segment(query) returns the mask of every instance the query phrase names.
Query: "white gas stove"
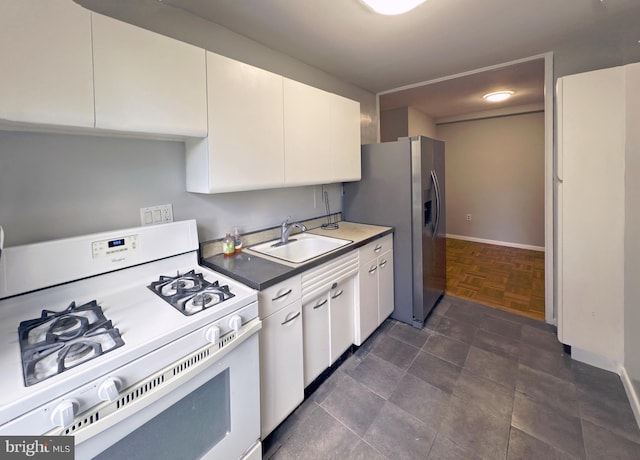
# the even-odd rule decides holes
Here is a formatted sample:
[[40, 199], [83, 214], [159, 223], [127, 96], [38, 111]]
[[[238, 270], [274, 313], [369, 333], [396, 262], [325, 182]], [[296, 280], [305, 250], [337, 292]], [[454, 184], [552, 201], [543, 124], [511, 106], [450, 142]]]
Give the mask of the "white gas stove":
[[[260, 328], [255, 291], [221, 274], [198, 265], [198, 240], [195, 220], [154, 226], [128, 229], [4, 249], [0, 262], [0, 369], [0, 435], [73, 435], [79, 457], [92, 457], [116, 444], [187, 395], [176, 390], [206, 371], [236, 348], [240, 349], [244, 341], [256, 342], [250, 361], [255, 359], [255, 370], [247, 370], [257, 377], [257, 332]], [[258, 412], [242, 423], [249, 423], [251, 435], [245, 440], [227, 440], [229, 432], [217, 444], [232, 444], [234, 450], [217, 450], [240, 457], [259, 439], [259, 395], [257, 384], [248, 390], [250, 402], [254, 397]], [[227, 404], [231, 406], [232, 391], [228, 391]], [[213, 454], [215, 446], [206, 446]]]

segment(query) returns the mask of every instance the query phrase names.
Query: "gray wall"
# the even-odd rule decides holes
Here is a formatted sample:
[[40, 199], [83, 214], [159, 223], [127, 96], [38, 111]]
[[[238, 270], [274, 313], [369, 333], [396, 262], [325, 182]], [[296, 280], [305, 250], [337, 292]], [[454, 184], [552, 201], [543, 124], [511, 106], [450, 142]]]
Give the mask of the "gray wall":
[[[211, 195], [185, 193], [184, 144], [177, 142], [142, 140], [90, 136], [0, 131], [0, 224], [5, 228], [5, 246], [10, 246], [106, 230], [140, 225], [139, 208], [168, 203], [173, 204], [175, 220], [198, 219], [200, 241], [222, 237], [227, 229], [238, 225], [244, 232], [277, 225], [289, 215], [294, 219], [303, 219], [323, 215], [325, 210], [321, 200], [323, 186], [313, 186]], [[377, 120], [375, 95], [227, 30], [155, 1], [93, 1], [113, 16], [323, 89], [360, 101], [362, 143], [371, 143], [377, 140]], [[325, 187], [330, 193], [332, 212], [341, 210], [340, 184]]]
[[[437, 137], [446, 142], [447, 234], [484, 239], [529, 246], [544, 247], [544, 112], [539, 112], [443, 124], [437, 125]], [[468, 213], [472, 214], [472, 221], [465, 220]]]
[[[325, 214], [321, 196], [322, 186], [209, 195], [185, 193], [184, 143], [56, 134], [37, 134], [0, 131], [0, 224], [4, 226], [7, 246], [125, 227], [140, 225], [139, 208], [167, 203], [173, 204], [174, 220], [197, 218], [201, 241], [222, 236], [227, 229], [237, 226], [244, 231], [276, 225], [290, 215], [296, 220]], [[332, 210], [341, 208], [340, 184], [325, 187], [330, 192]]]
[[429, 116], [412, 107], [401, 107], [401, 108], [386, 110], [380, 112], [380, 136], [381, 142], [395, 141], [400, 137], [411, 137], [420, 135], [429, 137], [436, 138], [436, 125], [433, 119]]
[[408, 136], [409, 127], [408, 110], [407, 106], [395, 109], [380, 111], [380, 138], [381, 142], [389, 142], [397, 140], [400, 137], [404, 137]]

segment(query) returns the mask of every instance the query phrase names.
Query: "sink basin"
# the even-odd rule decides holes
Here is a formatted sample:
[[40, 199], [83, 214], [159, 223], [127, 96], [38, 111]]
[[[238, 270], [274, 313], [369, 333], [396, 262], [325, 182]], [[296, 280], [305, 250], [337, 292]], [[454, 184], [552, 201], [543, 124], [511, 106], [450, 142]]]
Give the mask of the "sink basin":
[[293, 263], [301, 263], [332, 251], [353, 242], [353, 241], [308, 233], [300, 233], [290, 237], [287, 244], [279, 246], [272, 246], [280, 241], [279, 239], [273, 240], [247, 248], [252, 251], [281, 259]]

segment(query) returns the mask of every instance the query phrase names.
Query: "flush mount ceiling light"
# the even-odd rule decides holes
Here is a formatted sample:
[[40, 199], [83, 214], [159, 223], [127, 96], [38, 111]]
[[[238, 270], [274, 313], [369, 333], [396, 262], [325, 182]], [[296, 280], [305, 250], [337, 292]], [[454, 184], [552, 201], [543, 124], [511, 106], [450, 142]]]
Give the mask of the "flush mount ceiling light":
[[415, 8], [427, 0], [360, 0], [375, 12], [384, 15], [397, 15], [405, 13]]
[[507, 90], [505, 91], [499, 91], [490, 93], [483, 95], [484, 99], [490, 102], [500, 102], [505, 100], [512, 96], [514, 93], [514, 91]]

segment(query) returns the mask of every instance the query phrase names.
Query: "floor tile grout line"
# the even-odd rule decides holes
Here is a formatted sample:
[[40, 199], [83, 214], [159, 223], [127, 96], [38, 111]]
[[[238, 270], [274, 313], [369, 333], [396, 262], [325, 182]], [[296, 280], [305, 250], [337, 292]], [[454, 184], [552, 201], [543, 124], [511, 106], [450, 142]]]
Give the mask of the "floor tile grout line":
[[[476, 378], [483, 379], [499, 385], [501, 382], [496, 382], [472, 371], [466, 367], [469, 362], [470, 353], [475, 345], [467, 344], [469, 348], [463, 364], [459, 365], [432, 353], [424, 349], [430, 337], [441, 335], [458, 342], [465, 343], [431, 328], [422, 328], [428, 330], [427, 339], [421, 348], [390, 334], [402, 323], [389, 319], [393, 324], [389, 325], [377, 336], [376, 340], [384, 339], [385, 336], [418, 350], [406, 369], [399, 367], [373, 351], [374, 346], [370, 346], [366, 353], [359, 360], [354, 369], [356, 369], [369, 354], [376, 359], [380, 360], [398, 371], [398, 380], [394, 389], [389, 394], [387, 398], [381, 395], [365, 384], [356, 379], [355, 380], [383, 400], [384, 404], [388, 403], [403, 413], [419, 421], [422, 425], [426, 425], [435, 433], [431, 443], [426, 453], [427, 457], [431, 453], [440, 434], [452, 402], [452, 398], [463, 399], [455, 392], [463, 372], [468, 371]], [[534, 393], [530, 393], [519, 387], [520, 374], [524, 368], [531, 369], [534, 373], [543, 374], [549, 377], [560, 379], [573, 387], [576, 392], [580, 389], [575, 372], [576, 367], [572, 367], [567, 378], [554, 374], [547, 368], [531, 367], [526, 357], [529, 350], [525, 351], [523, 346], [549, 354], [559, 354], [546, 347], [546, 344], [557, 340], [556, 332], [546, 328], [541, 328], [526, 323], [513, 321], [514, 324], [520, 324], [522, 331], [528, 330], [523, 327], [528, 326], [530, 336], [521, 335], [519, 339], [515, 339], [484, 328], [474, 327], [474, 330], [482, 330], [518, 344], [517, 353], [512, 357], [507, 357], [493, 351], [477, 347], [481, 351], [512, 362], [515, 364], [516, 379], [513, 388], [503, 386], [514, 396], [511, 403], [509, 425], [507, 432], [506, 447], [505, 455], [508, 456], [513, 446], [511, 442], [514, 428], [519, 430], [536, 442], [539, 442], [542, 449], [546, 446], [564, 455], [573, 456], [572, 452], [580, 445], [583, 455], [589, 456], [585, 428], [587, 422], [598, 429], [608, 433], [618, 439], [623, 439], [639, 446], [640, 442], [626, 434], [615, 426], [585, 418], [584, 401], [576, 394], [577, 413], [566, 413], [562, 411], [560, 415], [571, 418], [578, 423], [580, 439], [575, 438], [580, 444], [561, 445], [552, 436], [549, 443], [530, 432], [527, 424], [519, 428], [514, 422], [515, 401], [516, 397], [523, 397], [537, 404], [546, 405], [553, 413], [553, 406], [549, 407], [547, 402], [539, 400]], [[401, 390], [400, 383], [408, 374], [416, 378], [422, 380], [419, 376], [408, 373], [422, 351], [424, 352], [447, 363], [460, 368], [460, 372], [456, 378], [445, 405], [434, 423], [424, 422], [392, 402], [391, 398], [396, 392]], [[316, 405], [326, 411], [328, 415], [344, 426], [361, 441], [383, 457], [389, 458], [364, 439], [371, 428], [372, 424], [368, 426], [364, 434], [360, 436], [333, 415], [325, 404], [329, 396], [341, 384], [339, 383], [329, 391], [322, 403]], [[447, 437], [447, 442], [451, 442], [462, 449], [468, 449], [467, 444], [459, 444]], [[597, 374], [584, 374], [589, 380], [583, 382], [584, 386]], [[455, 322], [463, 322], [460, 318], [448, 317]], [[489, 312], [483, 310], [482, 319], [486, 318]], [[566, 359], [561, 350], [557, 350], [561, 356], [562, 360]], [[502, 317], [494, 316], [499, 320], [510, 321]], [[611, 381], [607, 376], [604, 381], [607, 385]], [[498, 413], [489, 412], [489, 415], [498, 416]], [[446, 308], [456, 308], [452, 303]], [[354, 378], [350, 373], [344, 372], [348, 376]], [[429, 385], [434, 385], [425, 381]]]

